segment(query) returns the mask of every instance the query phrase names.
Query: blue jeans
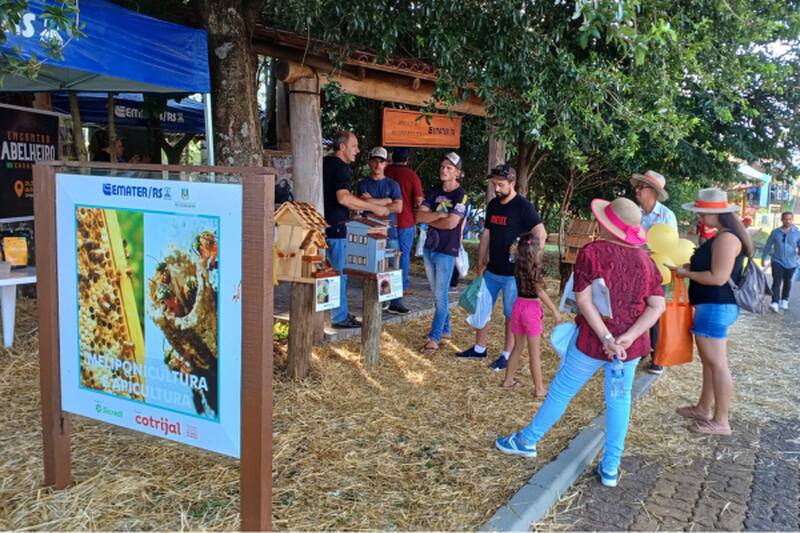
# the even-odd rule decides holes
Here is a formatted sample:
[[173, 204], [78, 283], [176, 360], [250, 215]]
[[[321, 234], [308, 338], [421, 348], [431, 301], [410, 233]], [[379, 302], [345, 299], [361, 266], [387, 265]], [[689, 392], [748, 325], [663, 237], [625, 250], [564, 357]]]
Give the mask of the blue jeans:
[[[408, 228], [397, 228], [398, 235], [399, 247], [401, 252], [400, 265], [400, 269], [402, 270], [403, 282], [403, 286], [404, 292], [409, 286], [410, 261], [412, 256], [414, 239], [416, 235], [416, 226], [412, 226]], [[398, 303], [402, 303], [402, 299], [397, 299]]]
[[494, 274], [486, 270], [483, 275], [483, 279], [490, 294], [492, 299], [492, 306], [495, 304], [500, 292], [502, 292], [504, 315], [506, 319], [510, 319], [512, 312], [513, 304], [517, 297], [517, 290], [515, 276], [506, 276]]
[[442, 335], [451, 333], [448, 299], [448, 293], [450, 281], [455, 263], [455, 256], [424, 249], [424, 261], [426, 274], [434, 297], [435, 310], [430, 332], [427, 336], [437, 343], [441, 341]]
[[717, 304], [710, 303], [706, 304], [699, 304], [694, 306], [694, 316], [691, 331], [693, 335], [697, 336], [723, 340], [728, 338], [728, 331], [731, 325], [738, 319], [739, 313], [739, 308], [737, 304]]
[[[398, 239], [389, 238], [387, 242], [387, 247], [396, 250], [400, 250], [399, 241]], [[390, 303], [395, 304], [402, 304], [402, 297], [395, 299], [390, 301]], [[401, 269], [399, 267], [400, 265], [395, 264], [395, 269]]]
[[331, 322], [334, 323], [342, 322], [348, 318], [347, 289], [347, 277], [344, 273], [344, 269], [346, 265], [346, 239], [342, 238], [326, 239], [328, 246], [328, 257], [334, 270], [338, 271], [341, 275], [340, 294], [340, 306], [331, 311]]
[[605, 376], [606, 425], [605, 448], [602, 463], [604, 472], [615, 474], [618, 470], [630, 419], [631, 403], [631, 394], [638, 358], [624, 363], [623, 367], [624, 385], [624, 394], [622, 398], [616, 399], [611, 398], [611, 367], [607, 361], [591, 358], [578, 349], [573, 339], [562, 366], [557, 372], [550, 385], [546, 398], [530, 424], [521, 430], [520, 434], [526, 443], [536, 443], [561, 417], [570, 401], [600, 368], [604, 368]]

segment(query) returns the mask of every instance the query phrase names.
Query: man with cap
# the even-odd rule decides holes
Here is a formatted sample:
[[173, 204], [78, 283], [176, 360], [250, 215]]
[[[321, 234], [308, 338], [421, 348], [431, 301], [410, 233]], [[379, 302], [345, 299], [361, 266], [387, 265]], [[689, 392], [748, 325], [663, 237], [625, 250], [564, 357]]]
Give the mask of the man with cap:
[[448, 295], [449, 284], [461, 244], [461, 230], [466, 211], [467, 196], [459, 181], [462, 175], [462, 160], [456, 152], [450, 152], [444, 156], [440, 164], [440, 183], [429, 189], [417, 213], [417, 222], [428, 225], [423, 254], [426, 274], [434, 296], [435, 312], [427, 340], [420, 350], [424, 354], [431, 354], [437, 351], [442, 337], [451, 335]]
[[[370, 176], [364, 178], [357, 183], [356, 194], [359, 198], [373, 205], [386, 207], [389, 211], [390, 222], [388, 230], [388, 248], [399, 249], [397, 234], [397, 213], [402, 211], [403, 204], [400, 187], [397, 183], [385, 175], [385, 171], [388, 161], [388, 151], [384, 148], [379, 146], [371, 149], [369, 162]], [[402, 305], [402, 299], [396, 299], [389, 304], [387, 310], [399, 314], [406, 314], [410, 311]]]
[[[511, 253], [510, 249], [520, 235], [531, 232], [538, 238], [540, 248], [544, 249], [547, 233], [540, 217], [532, 203], [515, 191], [516, 175], [515, 169], [504, 163], [492, 169], [489, 179], [496, 195], [487, 205], [485, 223], [480, 239], [477, 268], [477, 274], [481, 275], [494, 303], [502, 291], [505, 322], [505, 342], [502, 354], [492, 363], [491, 368], [497, 372], [505, 369], [514, 344], [514, 336], [511, 330], [510, 321], [513, 305], [517, 295], [517, 290], [514, 272], [515, 266], [510, 257]], [[475, 345], [455, 355], [464, 358], [484, 358], [488, 356], [486, 347], [489, 324], [477, 331]]]
[[[677, 221], [673, 212], [662, 203], [670, 197], [665, 189], [666, 181], [663, 175], [652, 170], [648, 170], [643, 174], [633, 174], [629, 181], [634, 187], [637, 202], [642, 210], [641, 225], [646, 232], [655, 224], [668, 224], [677, 231]], [[663, 367], [654, 363], [655, 351], [658, 338], [658, 322], [650, 330], [650, 338], [652, 347], [651, 354], [652, 361], [647, 371], [654, 374], [663, 374]]]
[[325, 219], [329, 226], [326, 230], [326, 239], [328, 247], [328, 257], [334, 269], [341, 273], [340, 296], [341, 306], [332, 311], [331, 316], [332, 326], [339, 329], [360, 327], [360, 323], [354, 316], [349, 314], [346, 293], [346, 285], [347, 277], [343, 274], [346, 258], [346, 222], [349, 218], [349, 210], [367, 210], [379, 216], [387, 216], [389, 212], [388, 208], [361, 199], [350, 192], [352, 177], [350, 166], [354, 161], [359, 152], [358, 141], [355, 135], [348, 131], [340, 131], [335, 135], [333, 143], [334, 153], [323, 158], [323, 194]]
[[[411, 152], [409, 148], [402, 148], [398, 147], [392, 153], [392, 164], [387, 166], [385, 172], [387, 176], [397, 182], [400, 187], [402, 198], [402, 210], [397, 216], [397, 230], [400, 252], [401, 250], [400, 265], [403, 275], [403, 282], [404, 294], [412, 294], [409, 284], [410, 260], [412, 256], [413, 245], [416, 234], [416, 219], [414, 211], [423, 202], [424, 194], [420, 178], [417, 174], [409, 165]], [[397, 303], [402, 305], [402, 299], [398, 299]]]

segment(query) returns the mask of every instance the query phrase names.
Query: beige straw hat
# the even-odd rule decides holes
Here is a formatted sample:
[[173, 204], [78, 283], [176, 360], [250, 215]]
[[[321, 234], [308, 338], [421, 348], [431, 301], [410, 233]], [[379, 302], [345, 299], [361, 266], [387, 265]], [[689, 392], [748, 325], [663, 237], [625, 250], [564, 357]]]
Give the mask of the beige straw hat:
[[648, 170], [643, 174], [631, 174], [630, 182], [634, 187], [638, 183], [642, 183], [651, 187], [656, 190], [658, 199], [661, 203], [665, 201], [670, 197], [665, 189], [666, 185], [666, 181], [663, 175], [652, 170]]
[[639, 246], [646, 242], [646, 234], [641, 225], [642, 211], [632, 200], [620, 197], [610, 202], [602, 199], [593, 199], [590, 206], [599, 224], [616, 238], [628, 244]]
[[728, 199], [727, 192], [715, 187], [711, 188], [699, 189], [695, 203], [687, 203], [682, 205], [683, 209], [697, 213], [711, 214], [732, 213], [739, 211], [739, 206], [728, 204]]

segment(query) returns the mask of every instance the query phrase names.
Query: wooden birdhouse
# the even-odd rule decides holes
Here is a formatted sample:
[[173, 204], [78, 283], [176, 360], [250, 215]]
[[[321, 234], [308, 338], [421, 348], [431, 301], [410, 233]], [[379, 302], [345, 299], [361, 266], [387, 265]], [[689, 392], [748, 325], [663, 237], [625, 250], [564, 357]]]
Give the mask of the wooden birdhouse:
[[362, 216], [352, 219], [346, 223], [347, 229], [346, 256], [345, 268], [373, 273], [379, 273], [399, 269], [399, 263], [400, 251], [387, 247], [388, 235], [388, 222], [380, 219]]
[[323, 250], [327, 248], [324, 231], [327, 225], [324, 219], [316, 210], [312, 204], [304, 202], [284, 202], [275, 213], [275, 223], [277, 227], [277, 235], [275, 241], [275, 261], [273, 265], [278, 281], [313, 283], [316, 278], [331, 275], [332, 272], [325, 259]]

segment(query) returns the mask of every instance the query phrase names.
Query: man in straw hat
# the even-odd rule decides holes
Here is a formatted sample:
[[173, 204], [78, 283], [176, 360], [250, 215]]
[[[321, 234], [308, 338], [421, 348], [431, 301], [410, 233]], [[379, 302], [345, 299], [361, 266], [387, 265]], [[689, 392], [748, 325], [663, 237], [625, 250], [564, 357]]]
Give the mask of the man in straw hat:
[[[648, 354], [650, 346], [648, 330], [659, 318], [665, 307], [661, 276], [655, 264], [643, 248], [645, 233], [641, 225], [641, 213], [635, 203], [626, 198], [618, 198], [611, 202], [600, 199], [592, 200], [591, 208], [601, 228], [600, 238], [583, 247], [578, 255], [574, 271], [574, 288], [580, 313], [576, 320], [577, 334], [550, 385], [546, 398], [531, 422], [519, 431], [497, 439], [494, 446], [503, 453], [535, 458], [537, 443], [562, 416], [571, 400], [598, 371], [603, 370], [605, 379], [606, 424], [604, 452], [597, 469], [602, 484], [611, 487], [618, 485], [619, 467], [630, 420], [631, 394], [638, 359]], [[592, 282], [603, 278], [608, 288], [609, 301], [613, 310], [612, 317], [602, 317], [592, 297]], [[596, 401], [600, 402], [604, 393], [596, 393]], [[614, 372], [620, 363], [622, 367], [620, 375]]]
[[[661, 203], [670, 197], [665, 189], [666, 181], [663, 175], [652, 170], [648, 170], [643, 174], [632, 174], [630, 181], [634, 188], [637, 202], [642, 210], [642, 219], [641, 224], [646, 232], [655, 224], [669, 224], [677, 233], [677, 221], [673, 212]], [[658, 336], [658, 323], [651, 330], [650, 334], [651, 342], [651, 355], [653, 359], [647, 371], [654, 374], [663, 374], [663, 367], [654, 363], [655, 352]]]

